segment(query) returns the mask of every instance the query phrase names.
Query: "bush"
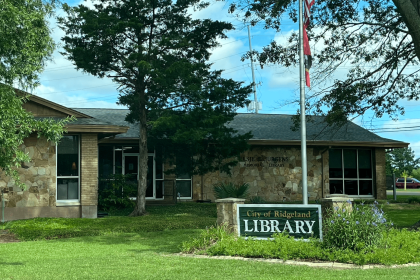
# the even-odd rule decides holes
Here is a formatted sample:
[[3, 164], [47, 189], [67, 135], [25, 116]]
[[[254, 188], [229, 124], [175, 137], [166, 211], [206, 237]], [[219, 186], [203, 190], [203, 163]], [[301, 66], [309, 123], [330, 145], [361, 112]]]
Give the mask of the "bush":
[[418, 197], [412, 197], [408, 198], [407, 202], [409, 203], [418, 204], [420, 203], [420, 198]]
[[277, 258], [285, 260], [292, 259], [299, 260], [317, 260], [334, 262], [351, 263], [360, 265], [369, 264], [383, 264], [388, 265], [395, 264], [416, 263], [420, 262], [420, 232], [392, 229], [383, 233], [381, 245], [374, 249], [364, 249], [357, 251], [347, 249], [325, 248], [322, 242], [310, 238], [308, 243], [301, 240], [296, 240], [286, 233], [280, 233], [274, 234], [272, 240], [258, 240], [250, 238], [246, 239], [227, 232], [225, 228], [218, 227], [203, 231], [202, 235], [194, 240], [184, 243], [182, 248], [184, 252], [192, 252], [199, 250], [210, 255], [220, 255], [237, 256], [257, 258]]
[[363, 202], [353, 207], [353, 211], [349, 212], [343, 207], [334, 207], [334, 209], [328, 209], [324, 215], [323, 228], [323, 247], [331, 249], [347, 249], [355, 251], [359, 251], [363, 249], [369, 249], [376, 248], [380, 243], [384, 234], [393, 224], [388, 222], [382, 209], [378, 208], [378, 204], [376, 201], [372, 204], [364, 204]]
[[219, 183], [214, 185], [214, 193], [216, 198], [219, 199], [232, 197], [233, 198], [247, 198], [248, 194], [249, 185], [246, 183], [238, 185], [237, 184], [229, 183]]
[[133, 207], [134, 203], [129, 197], [135, 197], [137, 194], [137, 185], [134, 180], [130, 180], [130, 175], [115, 174], [105, 178], [99, 178], [98, 199], [98, 209], [104, 211], [109, 211]]

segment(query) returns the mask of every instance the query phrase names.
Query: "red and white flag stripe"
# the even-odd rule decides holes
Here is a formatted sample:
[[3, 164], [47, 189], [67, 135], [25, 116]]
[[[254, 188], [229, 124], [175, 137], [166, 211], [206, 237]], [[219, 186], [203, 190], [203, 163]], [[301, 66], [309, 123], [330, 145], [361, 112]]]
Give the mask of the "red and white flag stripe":
[[310, 22], [310, 10], [312, 6], [315, 2], [315, 0], [304, 0], [304, 9], [303, 30], [303, 41], [304, 55], [308, 56], [306, 60], [307, 62], [305, 65], [305, 70], [306, 84], [309, 88], [310, 87], [310, 83], [309, 70], [311, 62], [311, 52], [309, 44], [309, 41], [306, 30]]

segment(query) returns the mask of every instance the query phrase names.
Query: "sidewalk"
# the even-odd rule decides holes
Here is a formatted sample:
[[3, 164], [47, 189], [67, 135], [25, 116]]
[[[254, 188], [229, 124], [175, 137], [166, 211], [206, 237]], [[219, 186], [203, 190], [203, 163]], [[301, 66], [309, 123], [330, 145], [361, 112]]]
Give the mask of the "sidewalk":
[[[400, 195], [409, 196], [420, 196], [420, 191], [412, 190], [413, 191], [407, 190], [409, 191], [401, 191], [397, 190], [397, 196], [402, 196]], [[393, 190], [387, 190], [387, 195], [393, 195]]]

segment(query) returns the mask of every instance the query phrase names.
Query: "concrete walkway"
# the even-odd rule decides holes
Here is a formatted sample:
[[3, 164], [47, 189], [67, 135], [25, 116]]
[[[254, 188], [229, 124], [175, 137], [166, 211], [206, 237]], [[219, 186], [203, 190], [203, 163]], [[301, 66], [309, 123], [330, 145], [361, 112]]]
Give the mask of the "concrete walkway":
[[[400, 196], [420, 196], [420, 191], [410, 191], [412, 192], [408, 191], [406, 192], [398, 191], [397, 189], [397, 197]], [[393, 191], [391, 190], [387, 190], [387, 195], [393, 195]]]
[[198, 258], [215, 259], [232, 260], [255, 261], [260, 262], [275, 263], [289, 265], [303, 265], [311, 267], [324, 268], [341, 269], [362, 269], [385, 268], [400, 268], [416, 266], [420, 266], [420, 263], [411, 263], [407, 264], [386, 266], [384, 265], [372, 265], [374, 264], [366, 265], [362, 265], [348, 264], [335, 262], [313, 261], [304, 261], [286, 260], [286, 261], [279, 259], [250, 258], [239, 257], [223, 256], [217, 256], [199, 255], [178, 253], [174, 255], [186, 257]]

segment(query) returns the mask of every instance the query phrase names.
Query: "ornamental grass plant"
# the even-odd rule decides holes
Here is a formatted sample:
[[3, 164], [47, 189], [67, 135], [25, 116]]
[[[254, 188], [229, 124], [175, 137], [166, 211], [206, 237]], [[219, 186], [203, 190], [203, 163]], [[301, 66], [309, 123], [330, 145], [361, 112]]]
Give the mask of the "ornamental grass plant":
[[[363, 202], [354, 206], [352, 211], [347, 210], [346, 205], [340, 206], [336, 206], [327, 210], [324, 214], [323, 231], [323, 247], [333, 249], [349, 249], [354, 251], [358, 251], [366, 249], [371, 249], [377, 247], [380, 243], [384, 234], [393, 224], [392, 222], [388, 221], [385, 214], [376, 200], [373, 204], [367, 204]], [[351, 201], [345, 202], [351, 204]]]
[[214, 193], [216, 198], [218, 199], [229, 198], [247, 198], [249, 193], [249, 184], [246, 183], [242, 184], [235, 184], [230, 182], [228, 183], [219, 183], [214, 185], [213, 188]]

